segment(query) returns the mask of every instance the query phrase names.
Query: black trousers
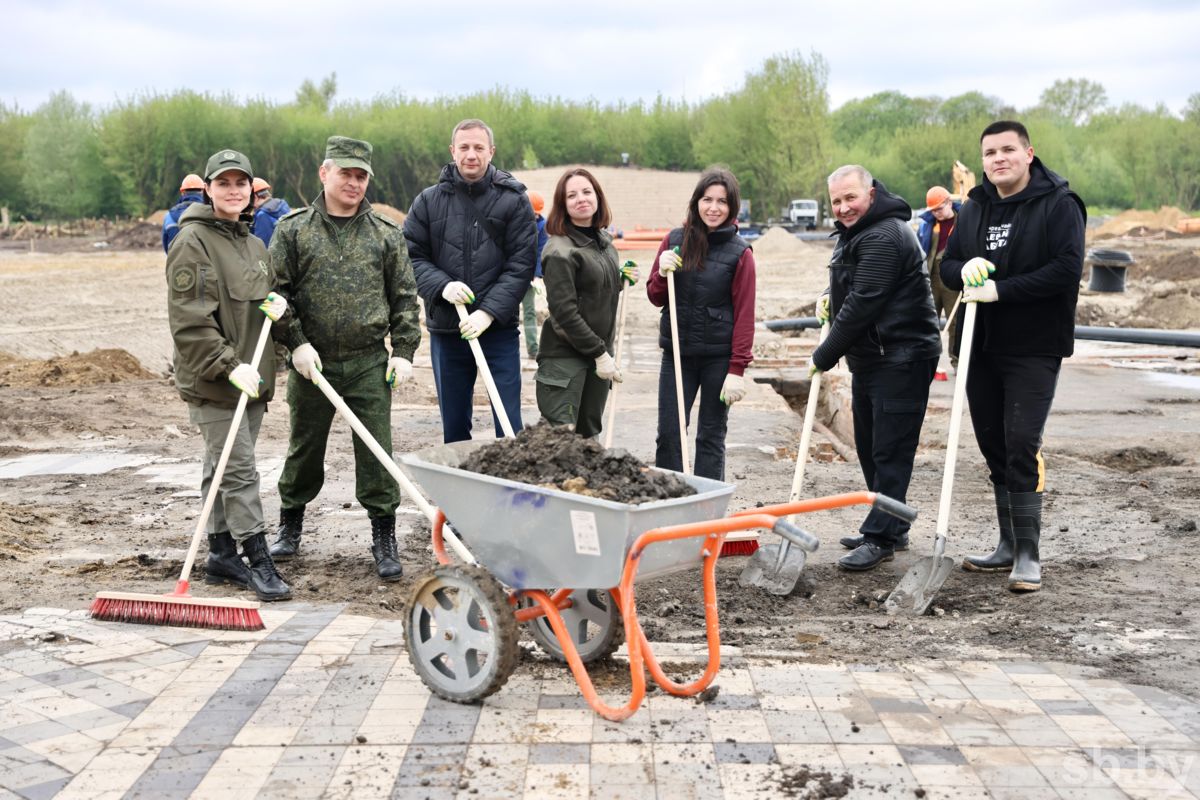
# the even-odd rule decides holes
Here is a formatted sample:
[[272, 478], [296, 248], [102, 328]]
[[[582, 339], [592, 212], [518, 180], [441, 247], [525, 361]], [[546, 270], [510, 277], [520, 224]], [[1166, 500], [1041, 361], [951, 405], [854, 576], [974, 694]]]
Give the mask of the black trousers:
[[[691, 411], [698, 393], [700, 400], [692, 467], [694, 475], [723, 481], [725, 470], [725, 440], [727, 431], [729, 407], [719, 399], [730, 361], [729, 355], [719, 356], [681, 356], [681, 373], [686, 425], [691, 428]], [[658, 395], [658, 421], [655, 466], [678, 471], [682, 471], [682, 455], [680, 441], [673, 357], [671, 352], [663, 350]]]
[[1006, 486], [1009, 492], [1043, 492], [1045, 472], [1041, 451], [1043, 432], [1053, 400], [1061, 365], [1060, 357], [1003, 355], [974, 352], [970, 363], [966, 389], [975, 436], [988, 467], [991, 481], [998, 486]]
[[[852, 403], [856, 449], [868, 490], [905, 502], [928, 400], [929, 388], [935, 374], [938, 358], [933, 358], [891, 367], [879, 368], [854, 373], [852, 381]], [[877, 545], [891, 547], [900, 536], [908, 532], [909, 524], [880, 511], [872, 510], [858, 529], [866, 540]]]

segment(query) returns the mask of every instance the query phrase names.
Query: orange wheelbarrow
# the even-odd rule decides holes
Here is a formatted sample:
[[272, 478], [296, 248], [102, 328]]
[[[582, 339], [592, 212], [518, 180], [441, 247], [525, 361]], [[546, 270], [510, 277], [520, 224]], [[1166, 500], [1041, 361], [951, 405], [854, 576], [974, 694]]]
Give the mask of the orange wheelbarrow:
[[[411, 664], [431, 692], [452, 702], [473, 703], [499, 690], [512, 674], [519, 657], [518, 626], [525, 623], [537, 644], [554, 658], [567, 663], [590, 706], [604, 718], [620, 722], [636, 712], [645, 696], [645, 669], [665, 692], [678, 696], [695, 696], [711, 684], [720, 669], [720, 640], [714, 571], [726, 534], [755, 529], [770, 529], [809, 553], [818, 549], [819, 539], [785, 520], [793, 514], [866, 504], [911, 521], [917, 512], [897, 501], [871, 492], [850, 493], [725, 514], [734, 485], [689, 475], [677, 474], [698, 491], [689, 497], [631, 505], [483, 475], [457, 468], [465, 456], [485, 442], [461, 442], [400, 456], [439, 509], [433, 528], [433, 548], [440, 565], [420, 576], [404, 609], [405, 638]], [[709, 660], [702, 676], [688, 684], [675, 683], [664, 674], [637, 619], [635, 582], [691, 567], [701, 567]], [[622, 632], [627, 645], [632, 687], [628, 703], [611, 707], [598, 696], [586, 665], [607, 657], [619, 646]], [[448, 517], [478, 565], [452, 564], [444, 546], [442, 527]]]

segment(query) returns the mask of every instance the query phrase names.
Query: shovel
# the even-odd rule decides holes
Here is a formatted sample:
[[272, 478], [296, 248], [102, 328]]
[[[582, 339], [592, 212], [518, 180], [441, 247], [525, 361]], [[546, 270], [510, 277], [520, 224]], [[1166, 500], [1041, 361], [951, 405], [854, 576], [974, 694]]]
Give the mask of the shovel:
[[[795, 588], [806, 562], [806, 551], [792, 543], [790, 539], [784, 538], [782, 542], [763, 546], [756, 550], [739, 577], [739, 585], [743, 587], [758, 586], [773, 595], [788, 596]], [[810, 380], [810, 386], [789, 501], [794, 503], [800, 499], [800, 493], [819, 397], [822, 372], [815, 372]], [[824, 340], [830, 328], [827, 322], [821, 329], [820, 342]], [[794, 525], [795, 521], [794, 515], [789, 521]]]
[[[501, 428], [505, 436], [510, 438], [516, 436], [512, 427], [481, 346], [477, 339], [470, 339], [469, 344], [476, 362], [478, 372], [482, 375], [495, 414], [500, 423]], [[468, 315], [463, 305], [455, 303], [460, 321], [465, 321]]]
[[[616, 328], [614, 362], [619, 370], [621, 363], [627, 305], [626, 300], [626, 291], [628, 287], [623, 287], [619, 300], [618, 324]], [[603, 447], [608, 450], [612, 446], [616, 411], [617, 387], [621, 384], [614, 382], [610, 391], [608, 401], [609, 405]]]
[[959, 358], [959, 366], [956, 372], [947, 444], [946, 459], [940, 498], [933, 555], [921, 559], [911, 567], [884, 602], [884, 606], [889, 614], [906, 613], [921, 615], [927, 611], [936, 593], [944, 583], [954, 566], [954, 559], [944, 555], [947, 540], [952, 492], [967, 379], [978, 303], [966, 303]]

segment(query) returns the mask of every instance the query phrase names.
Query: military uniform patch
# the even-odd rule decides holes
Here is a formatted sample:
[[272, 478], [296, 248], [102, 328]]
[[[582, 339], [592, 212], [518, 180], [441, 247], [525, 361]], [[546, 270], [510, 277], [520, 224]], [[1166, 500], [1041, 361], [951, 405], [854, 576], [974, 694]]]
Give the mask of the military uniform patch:
[[195, 267], [191, 266], [180, 266], [173, 271], [171, 277], [171, 285], [174, 291], [182, 293], [190, 291], [195, 287], [197, 278]]

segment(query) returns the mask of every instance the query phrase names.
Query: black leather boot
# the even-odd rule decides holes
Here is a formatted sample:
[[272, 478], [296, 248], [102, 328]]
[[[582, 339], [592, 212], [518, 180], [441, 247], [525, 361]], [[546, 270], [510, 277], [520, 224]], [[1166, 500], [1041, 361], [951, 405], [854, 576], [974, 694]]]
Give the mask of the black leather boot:
[[[845, 548], [851, 550], [857, 549], [865, 542], [865, 538], [862, 534], [855, 536], [842, 537], [838, 542]], [[894, 551], [907, 551], [909, 548], [909, 535], [907, 532], [901, 535], [893, 547]]]
[[205, 583], [212, 585], [232, 584], [244, 589], [249, 589], [251, 577], [250, 571], [238, 553], [236, 544], [228, 531], [208, 535], [209, 552], [205, 565]]
[[890, 547], [882, 546], [865, 540], [863, 544], [847, 555], [838, 560], [839, 567], [852, 571], [866, 571], [874, 568], [883, 562], [894, 560], [894, 550]]
[[1014, 538], [1010, 496], [1005, 486], [995, 485], [994, 490], [999, 530], [999, 540], [994, 551], [990, 555], [965, 557], [962, 566], [966, 571], [987, 572], [998, 572], [1011, 569], [1013, 565], [1014, 549]]
[[1036, 492], [1011, 493], [1010, 499], [1012, 515], [1014, 539], [1014, 561], [1008, 584], [1010, 590], [1016, 592], [1039, 591], [1042, 585], [1039, 546], [1043, 494]]
[[395, 516], [371, 519], [373, 543], [371, 551], [376, 564], [377, 575], [383, 580], [388, 582], [400, 580], [402, 576], [402, 566], [399, 560], [395, 535]]
[[281, 509], [276, 541], [270, 547], [270, 554], [274, 560], [282, 562], [290, 560], [298, 554], [303, 526], [304, 508], [295, 509]]
[[260, 600], [267, 602], [291, 599], [291, 590], [277, 571], [267, 544], [265, 534], [259, 533], [242, 542], [242, 551], [249, 563], [250, 573], [250, 587]]

